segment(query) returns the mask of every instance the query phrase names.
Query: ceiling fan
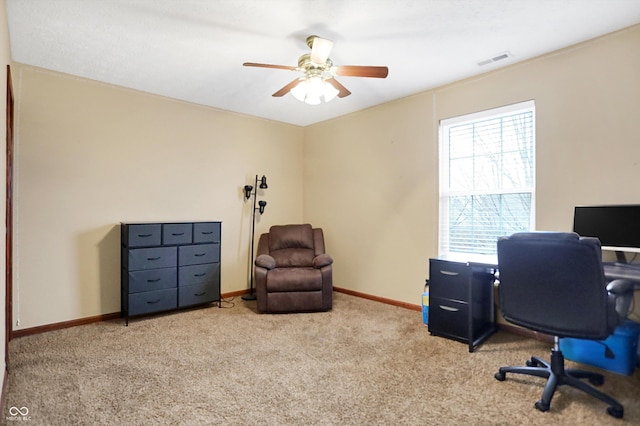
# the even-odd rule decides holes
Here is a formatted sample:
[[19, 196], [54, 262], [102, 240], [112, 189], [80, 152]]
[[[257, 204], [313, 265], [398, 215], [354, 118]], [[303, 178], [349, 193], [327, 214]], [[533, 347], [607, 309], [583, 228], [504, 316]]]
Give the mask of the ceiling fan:
[[266, 64], [246, 62], [242, 66], [280, 69], [303, 72], [302, 76], [290, 82], [272, 95], [274, 97], [281, 97], [290, 92], [297, 99], [312, 105], [320, 104], [322, 97], [326, 103], [336, 96], [342, 98], [352, 94], [349, 90], [334, 78], [337, 76], [354, 77], [387, 78], [388, 68], [384, 66], [355, 66], [351, 65], [341, 66], [335, 66], [329, 56], [334, 43], [329, 40], [313, 35], [306, 38], [307, 45], [311, 48], [311, 53], [304, 54], [299, 58], [297, 67], [291, 66]]

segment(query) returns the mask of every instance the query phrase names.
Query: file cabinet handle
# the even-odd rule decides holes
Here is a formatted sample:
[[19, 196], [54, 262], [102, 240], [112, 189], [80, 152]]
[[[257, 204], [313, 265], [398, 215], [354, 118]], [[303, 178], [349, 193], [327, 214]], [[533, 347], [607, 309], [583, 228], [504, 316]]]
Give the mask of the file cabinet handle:
[[446, 311], [453, 312], [458, 312], [459, 310], [458, 308], [454, 308], [449, 306], [439, 305], [439, 308]]
[[439, 271], [439, 272], [444, 275], [452, 276], [456, 276], [460, 274], [457, 272], [442, 270]]

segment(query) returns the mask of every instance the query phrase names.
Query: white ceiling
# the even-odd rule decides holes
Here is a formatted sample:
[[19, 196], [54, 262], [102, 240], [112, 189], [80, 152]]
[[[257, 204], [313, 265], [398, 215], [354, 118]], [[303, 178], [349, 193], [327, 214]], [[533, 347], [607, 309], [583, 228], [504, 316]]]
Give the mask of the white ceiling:
[[[303, 126], [322, 121], [403, 97], [533, 57], [636, 24], [640, 22], [640, 0], [129, 0], [6, 0], [12, 57], [14, 61], [212, 107]], [[338, 77], [339, 81], [352, 92], [351, 96], [316, 106], [304, 105], [289, 94], [279, 99], [270, 95], [298, 76], [296, 71], [242, 67], [245, 61], [296, 66], [299, 56], [309, 52], [304, 39], [312, 34], [335, 41], [331, 56], [335, 65], [387, 65], [390, 75], [385, 79]], [[513, 58], [480, 67], [476, 63], [508, 51]]]

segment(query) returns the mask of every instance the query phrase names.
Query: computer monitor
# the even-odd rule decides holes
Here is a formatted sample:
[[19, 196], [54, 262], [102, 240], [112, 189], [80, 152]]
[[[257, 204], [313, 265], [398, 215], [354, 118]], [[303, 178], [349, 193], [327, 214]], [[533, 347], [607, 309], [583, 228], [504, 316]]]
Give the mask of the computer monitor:
[[597, 237], [600, 241], [603, 249], [615, 251], [617, 260], [621, 262], [626, 262], [625, 252], [631, 252], [640, 253], [640, 205], [606, 205], [602, 206], [576, 206], [574, 212], [573, 231], [582, 236]]

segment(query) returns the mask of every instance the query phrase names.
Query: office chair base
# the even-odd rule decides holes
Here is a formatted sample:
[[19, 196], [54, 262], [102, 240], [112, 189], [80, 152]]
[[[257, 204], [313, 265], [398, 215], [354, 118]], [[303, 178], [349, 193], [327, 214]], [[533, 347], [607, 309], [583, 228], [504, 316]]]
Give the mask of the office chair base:
[[622, 419], [624, 412], [622, 405], [612, 398], [587, 384], [580, 379], [587, 379], [592, 385], [599, 386], [604, 383], [604, 376], [598, 373], [577, 369], [564, 369], [564, 356], [560, 350], [553, 349], [551, 352], [551, 363], [537, 357], [532, 357], [526, 362], [526, 366], [519, 366], [501, 367], [494, 376], [497, 380], [502, 381], [506, 380], [506, 373], [518, 374], [522, 374], [546, 378], [547, 382], [543, 391], [542, 398], [535, 403], [535, 407], [542, 412], [549, 411], [552, 398], [558, 386], [564, 385], [568, 385], [584, 392], [608, 404], [607, 413], [613, 417]]

